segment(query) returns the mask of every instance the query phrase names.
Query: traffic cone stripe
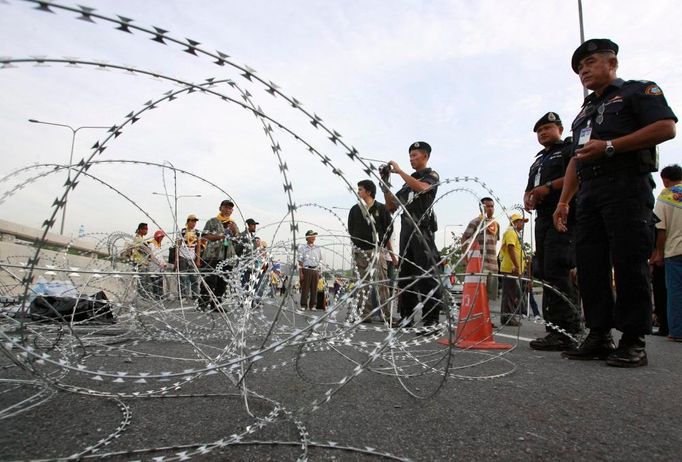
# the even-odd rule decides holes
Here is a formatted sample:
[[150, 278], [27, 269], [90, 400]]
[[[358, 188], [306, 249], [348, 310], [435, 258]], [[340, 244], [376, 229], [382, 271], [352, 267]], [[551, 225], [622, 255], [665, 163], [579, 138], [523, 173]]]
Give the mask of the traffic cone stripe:
[[[493, 338], [486, 284], [486, 277], [475, 273], [482, 273], [482, 259], [479, 244], [475, 242], [472, 246], [468, 263], [466, 269], [467, 275], [465, 276], [462, 299], [456, 330], [453, 341], [456, 347], [470, 349], [510, 349], [514, 345], [497, 343]], [[450, 341], [448, 337], [438, 340], [439, 344], [449, 345]]]
[[477, 285], [481, 283], [485, 283], [486, 281], [486, 276], [478, 275], [466, 275], [464, 280], [464, 284], [475, 284]]

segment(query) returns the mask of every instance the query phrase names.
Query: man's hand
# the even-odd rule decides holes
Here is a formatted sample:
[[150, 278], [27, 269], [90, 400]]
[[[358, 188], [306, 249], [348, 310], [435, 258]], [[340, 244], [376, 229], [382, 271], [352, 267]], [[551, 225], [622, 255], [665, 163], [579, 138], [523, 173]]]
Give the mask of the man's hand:
[[549, 187], [545, 185], [541, 185], [533, 189], [529, 192], [529, 198], [532, 202], [533, 206], [534, 209], [536, 205], [541, 204], [544, 199], [549, 195], [550, 191]]
[[403, 172], [398, 163], [392, 160], [388, 162], [388, 164], [391, 168], [391, 172], [393, 173], [400, 174]]
[[228, 224], [228, 228], [229, 228], [233, 235], [233, 236], [237, 236], [239, 233], [238, 226], [237, 228], [236, 222], [232, 221], [231, 220]]
[[554, 227], [560, 232], [565, 232], [568, 230], [567, 225], [567, 221], [568, 217], [569, 209], [568, 205], [563, 204], [559, 203], [553, 214], [553, 219]]
[[583, 161], [595, 160], [600, 158], [605, 155], [606, 141], [602, 140], [590, 140], [580, 148], [575, 151], [576, 159]]
[[662, 252], [656, 249], [652, 253], [649, 259], [650, 266], [651, 265], [653, 265], [661, 267], [664, 263], [663, 255]]

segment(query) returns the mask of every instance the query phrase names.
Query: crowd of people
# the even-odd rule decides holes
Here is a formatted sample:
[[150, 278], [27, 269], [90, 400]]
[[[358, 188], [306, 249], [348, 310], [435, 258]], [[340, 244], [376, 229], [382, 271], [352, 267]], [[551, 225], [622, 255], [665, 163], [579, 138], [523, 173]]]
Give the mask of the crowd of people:
[[[527, 219], [521, 212], [509, 216], [509, 227], [501, 234], [500, 227], [508, 221], [494, 218], [494, 200], [486, 196], [480, 202], [481, 214], [470, 221], [460, 240], [465, 249], [475, 240], [481, 248], [488, 298], [495, 300], [502, 284], [501, 323], [515, 326], [521, 325], [521, 311], [529, 286], [521, 281], [536, 278], [551, 285], [543, 290], [542, 313], [548, 330], [545, 336], [529, 342], [531, 349], [560, 352], [564, 358], [575, 360], [604, 360], [611, 366], [634, 367], [647, 365], [645, 336], [652, 332], [652, 267], [654, 276], [658, 333], [682, 342], [682, 169], [677, 165], [667, 166], [660, 172], [665, 188], [654, 201], [652, 172], [657, 171], [657, 146], [675, 136], [677, 119], [656, 82], [618, 79], [618, 46], [609, 39], [590, 39], [574, 51], [570, 64], [584, 87], [590, 91], [564, 139], [564, 125], [558, 113], [546, 112], [532, 128], [541, 147], [530, 167], [523, 199], [525, 211], [535, 211], [535, 252], [531, 260], [519, 239]], [[377, 186], [371, 179], [357, 182], [359, 202], [349, 210], [348, 228], [353, 246], [354, 267], [360, 284], [358, 314], [360, 322], [372, 322], [373, 316], [391, 327], [413, 327], [419, 311], [426, 334], [439, 323], [439, 315], [445, 308], [441, 268], [443, 261], [434, 241], [437, 223], [433, 207], [441, 178], [428, 164], [433, 150], [427, 142], [417, 140], [408, 147], [411, 174], [392, 159], [380, 171], [384, 204], [376, 200]], [[226, 288], [224, 275], [234, 269], [235, 256], [250, 262], [240, 272], [242, 286], [257, 294], [264, 285], [281, 290], [283, 277], [277, 272], [263, 285], [263, 260], [257, 253], [263, 246], [256, 235], [256, 220], [246, 219], [246, 228], [241, 234], [231, 216], [234, 204], [227, 199], [220, 204], [218, 215], [207, 221], [201, 234], [195, 229], [197, 217], [191, 214], [177, 244], [175, 263], [183, 273], [183, 292], [199, 299], [199, 307], [215, 309]], [[326, 281], [321, 276], [322, 254], [314, 230], [308, 230], [297, 252], [301, 310], [324, 309]], [[150, 242], [144, 240], [148, 226], [141, 224], [135, 236], [134, 264], [162, 270], [165, 264], [155, 251], [164, 235], [158, 231]], [[393, 213], [400, 212], [399, 250], [391, 247]], [[397, 317], [392, 314], [389, 301], [393, 294], [392, 280], [397, 270]], [[187, 269], [207, 268], [207, 276], [201, 285]], [[395, 193], [391, 191], [391, 177], [397, 177], [404, 183]], [[612, 329], [622, 331], [617, 347], [613, 340]], [[576, 343], [584, 326], [589, 330], [581, 344]], [[158, 294], [158, 285], [151, 279], [151, 293]]]
[[267, 243], [255, 234], [258, 223], [253, 218], [246, 219], [246, 228], [241, 233], [232, 215], [234, 204], [231, 200], [223, 200], [219, 207], [219, 214], [207, 220], [201, 232], [196, 227], [199, 218], [193, 214], [189, 215], [179, 237], [169, 249], [161, 245], [166, 234], [160, 230], [156, 231], [152, 239], [145, 239], [149, 229], [146, 223], [139, 224], [132, 242], [124, 251], [124, 257], [128, 257], [136, 270], [140, 273], [140, 290], [142, 294], [156, 300], [164, 299], [163, 272], [169, 268], [177, 268], [179, 273], [179, 295], [185, 302], [196, 302], [201, 310], [217, 310], [227, 287], [227, 275], [235, 269], [235, 264], [239, 264], [240, 281], [243, 288], [256, 300], [262, 297], [265, 290], [282, 291], [284, 279], [281, 275], [281, 264], [268, 258], [266, 249]]

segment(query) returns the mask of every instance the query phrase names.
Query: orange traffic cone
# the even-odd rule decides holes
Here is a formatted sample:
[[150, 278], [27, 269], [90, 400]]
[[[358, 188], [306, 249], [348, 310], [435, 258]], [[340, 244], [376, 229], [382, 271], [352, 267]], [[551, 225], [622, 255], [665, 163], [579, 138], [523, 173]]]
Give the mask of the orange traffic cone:
[[[466, 269], [467, 274], [464, 282], [462, 299], [456, 331], [452, 340], [456, 347], [466, 349], [509, 349], [514, 346], [510, 344], [498, 343], [493, 339], [489, 305], [485, 281], [486, 277], [474, 274], [482, 272], [482, 260], [479, 243], [474, 242], [471, 248], [469, 260]], [[450, 345], [450, 338], [444, 338], [437, 341], [445, 345]]]

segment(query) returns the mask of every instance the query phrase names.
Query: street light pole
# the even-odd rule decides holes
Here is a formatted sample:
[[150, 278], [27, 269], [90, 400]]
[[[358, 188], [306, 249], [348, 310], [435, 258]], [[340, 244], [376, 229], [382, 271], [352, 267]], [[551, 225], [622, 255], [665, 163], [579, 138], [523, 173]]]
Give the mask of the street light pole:
[[447, 228], [450, 227], [456, 227], [465, 226], [462, 224], [447, 224], [449, 225], [445, 225], [443, 229], [444, 235], [444, 240], [443, 247], [446, 247], [447, 241]]
[[[109, 126], [81, 126], [74, 128], [67, 124], [56, 123], [36, 120], [37, 119], [27, 119], [31, 123], [42, 124], [68, 128], [72, 133], [69, 162], [67, 172], [67, 185], [71, 180], [71, 166], [73, 162], [73, 154], [74, 150], [76, 133], [82, 129], [109, 129]], [[64, 228], [66, 209], [68, 194], [68, 189], [64, 198], [64, 202], [62, 210], [62, 216], [60, 228], [60, 235], [64, 235]]]
[[187, 195], [174, 195], [156, 192], [152, 192], [151, 194], [154, 195], [163, 196], [168, 198], [169, 197], [173, 197], [174, 199], [174, 211], [175, 219], [177, 222], [177, 217], [178, 199], [183, 198], [199, 198], [203, 196], [201, 194]]

